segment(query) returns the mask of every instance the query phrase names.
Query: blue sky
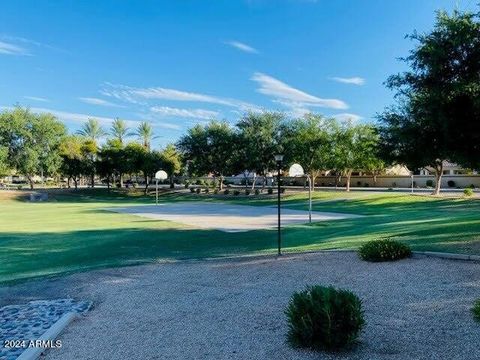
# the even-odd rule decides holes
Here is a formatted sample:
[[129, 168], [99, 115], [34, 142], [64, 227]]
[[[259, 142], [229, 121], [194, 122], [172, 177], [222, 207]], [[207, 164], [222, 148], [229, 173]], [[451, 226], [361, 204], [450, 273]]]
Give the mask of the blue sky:
[[174, 141], [195, 123], [207, 121], [212, 118], [229, 120], [233, 125], [244, 111], [260, 109], [284, 111], [294, 116], [308, 111], [360, 121], [373, 121], [375, 114], [392, 102], [392, 95], [382, 84], [389, 75], [405, 68], [398, 58], [407, 54], [413, 43], [403, 37], [415, 29], [421, 32], [431, 29], [436, 9], [474, 9], [475, 0], [405, 0], [399, 1], [377, 0], [270, 0], [96, 1], [31, 1], [17, 0], [0, 2], [0, 107], [8, 107], [18, 103], [38, 111], [49, 111], [64, 121], [73, 132], [89, 117], [96, 117], [107, 127], [114, 117], [124, 118], [133, 128], [140, 121], [149, 120], [154, 127], [158, 147]]

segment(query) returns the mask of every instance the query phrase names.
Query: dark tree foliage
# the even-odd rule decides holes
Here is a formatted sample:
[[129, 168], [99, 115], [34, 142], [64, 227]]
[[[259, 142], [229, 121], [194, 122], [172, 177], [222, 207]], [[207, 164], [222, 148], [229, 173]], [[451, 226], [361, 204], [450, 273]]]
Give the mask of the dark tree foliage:
[[413, 33], [409, 38], [418, 43], [404, 60], [409, 66], [411, 70], [390, 77], [387, 81], [387, 86], [396, 91], [397, 105], [378, 116], [382, 124], [380, 129], [383, 154], [386, 159], [405, 164], [411, 168], [430, 166], [436, 170], [436, 186], [435, 193], [439, 193], [443, 161], [448, 160], [456, 162], [465, 167], [480, 169], [480, 30], [479, 13], [474, 13], [454, 11], [451, 15], [444, 12], [438, 12], [435, 26], [431, 32], [426, 34]]

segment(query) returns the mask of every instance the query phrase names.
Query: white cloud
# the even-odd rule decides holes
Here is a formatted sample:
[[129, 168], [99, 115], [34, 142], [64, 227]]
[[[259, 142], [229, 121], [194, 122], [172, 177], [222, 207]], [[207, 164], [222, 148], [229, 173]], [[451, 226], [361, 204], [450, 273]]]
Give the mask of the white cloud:
[[166, 116], [171, 116], [193, 118], [204, 119], [208, 120], [216, 117], [220, 114], [216, 111], [213, 111], [201, 109], [185, 109], [175, 108], [164, 106], [155, 106], [150, 108], [151, 112]]
[[188, 102], [199, 102], [223, 105], [237, 108], [244, 111], [253, 110], [258, 110], [259, 108], [255, 105], [235, 99], [226, 98], [203, 94], [159, 87], [141, 88], [136, 88], [128, 86], [106, 83], [103, 89], [100, 91], [103, 95], [115, 98], [119, 100], [141, 105], [147, 105], [146, 100], [166, 100]]
[[31, 55], [28, 50], [23, 47], [10, 43], [2, 41], [0, 41], [0, 54], [8, 55], [12, 55], [29, 56]]
[[333, 117], [341, 121], [351, 121], [355, 122], [359, 120], [363, 119], [363, 117], [359, 115], [351, 113], [340, 113], [342, 114], [337, 114], [333, 115]]
[[233, 41], [228, 41], [225, 43], [241, 51], [248, 53], [257, 54], [258, 52], [258, 50], [249, 45], [246, 44], [238, 41], [232, 40]]
[[95, 105], [113, 107], [123, 107], [121, 106], [105, 100], [97, 98], [85, 97], [79, 97], [78, 99], [83, 102], [88, 104]]
[[365, 84], [365, 79], [360, 77], [352, 77], [348, 78], [340, 77], [332, 77], [331, 79], [338, 82], [347, 84], [351, 84], [360, 86]]
[[24, 96], [25, 99], [41, 102], [50, 102], [50, 100], [46, 98], [33, 96]]
[[263, 94], [274, 97], [274, 100], [285, 105], [289, 104], [290, 107], [301, 106], [305, 107], [312, 106], [339, 109], [344, 109], [349, 108], [347, 104], [341, 100], [335, 99], [323, 99], [307, 93], [298, 89], [294, 88], [279, 80], [263, 73], [256, 72], [251, 79], [259, 84], [260, 88], [256, 90]]

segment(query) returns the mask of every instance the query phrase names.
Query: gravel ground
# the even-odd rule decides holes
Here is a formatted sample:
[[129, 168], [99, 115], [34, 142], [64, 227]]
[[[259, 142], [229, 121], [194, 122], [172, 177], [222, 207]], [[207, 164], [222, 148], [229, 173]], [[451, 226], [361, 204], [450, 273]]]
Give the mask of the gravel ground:
[[[187, 261], [90, 272], [57, 279], [32, 282], [8, 288], [0, 288], [0, 300], [12, 302], [41, 297], [70, 295], [93, 300], [96, 306], [87, 316], [72, 323], [61, 336], [63, 348], [48, 351], [46, 359], [342, 359], [480, 359], [480, 325], [473, 321], [470, 308], [475, 298], [480, 296], [480, 263], [419, 257], [392, 263], [368, 263], [360, 261], [354, 253], [343, 252], [285, 255], [279, 259], [265, 257], [231, 260]], [[283, 312], [293, 291], [302, 289], [308, 284], [328, 284], [352, 290], [363, 299], [367, 324], [357, 347], [348, 352], [333, 354], [294, 350], [285, 343], [287, 326]]]

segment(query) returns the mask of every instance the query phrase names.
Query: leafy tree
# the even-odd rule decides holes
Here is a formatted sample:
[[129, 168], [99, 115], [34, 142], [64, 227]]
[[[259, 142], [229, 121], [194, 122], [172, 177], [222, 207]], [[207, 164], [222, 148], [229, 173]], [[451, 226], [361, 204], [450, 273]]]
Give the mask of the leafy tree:
[[81, 129], [77, 131], [77, 135], [78, 134], [93, 141], [94, 142], [96, 142], [104, 136], [108, 134], [106, 132], [102, 127], [97, 119], [90, 118], [87, 122], [84, 123]]
[[445, 12], [438, 12], [433, 30], [425, 34], [414, 33], [409, 37], [417, 43], [404, 60], [410, 67], [409, 71], [389, 77], [386, 85], [397, 93], [398, 104], [379, 115], [382, 125], [380, 130], [384, 157], [397, 163], [404, 164], [411, 168], [430, 167], [435, 170], [436, 185], [433, 193], [439, 195], [444, 162], [448, 160], [457, 162], [465, 167], [480, 168], [480, 124], [478, 120], [480, 113], [480, 31], [479, 14], [455, 11], [450, 15]]
[[331, 160], [332, 137], [334, 120], [325, 118], [320, 115], [309, 114], [302, 118], [297, 119], [286, 125], [282, 136], [286, 158], [285, 159], [287, 163], [299, 163], [310, 178], [310, 184], [314, 190], [315, 179], [323, 172], [330, 168]]
[[189, 170], [198, 175], [205, 175], [211, 173], [215, 176], [220, 178], [219, 187], [223, 189], [223, 180], [224, 176], [232, 171], [233, 158], [232, 145], [234, 142], [234, 133], [231, 127], [225, 122], [211, 121], [208, 125], [197, 125], [187, 131], [189, 132], [178, 141], [177, 146], [185, 159], [189, 160]]
[[169, 174], [170, 182], [170, 187], [174, 189], [174, 184], [173, 182], [174, 176], [180, 172], [182, 166], [181, 157], [179, 153], [173, 144], [170, 144], [161, 152], [164, 164], [163, 165], [163, 169]]
[[65, 127], [52, 114], [37, 114], [31, 113], [29, 109], [18, 106], [12, 110], [6, 110], [0, 114], [0, 146], [7, 149], [7, 166], [26, 176], [32, 189], [34, 186], [33, 177], [37, 174], [41, 173], [56, 174], [61, 164], [61, 160], [58, 151], [58, 147], [66, 133]]
[[8, 157], [8, 148], [5, 146], [0, 146], [0, 175], [5, 175], [9, 172]]
[[87, 138], [82, 144], [81, 149], [82, 156], [83, 174], [90, 177], [90, 186], [93, 188], [95, 185], [96, 164], [97, 158], [98, 149], [96, 141], [92, 139]]
[[70, 187], [70, 180], [74, 181], [75, 190], [78, 188], [78, 182], [84, 170], [84, 155], [82, 151], [83, 141], [84, 141], [81, 137], [73, 135], [69, 136], [65, 137], [59, 147], [59, 153], [62, 158], [62, 164], [60, 170], [63, 175], [67, 176], [68, 180], [68, 187]]
[[369, 125], [354, 125], [350, 122], [338, 125], [334, 137], [332, 151], [333, 155], [332, 160], [333, 167], [337, 172], [337, 174], [343, 174], [346, 178], [346, 191], [350, 191], [351, 176], [353, 171], [365, 169], [368, 165], [373, 162], [376, 157], [378, 142], [378, 136], [374, 128]]
[[243, 170], [254, 171], [253, 187], [254, 188], [257, 174], [265, 175], [271, 170], [276, 168], [274, 156], [277, 152], [282, 151], [280, 131], [282, 123], [286, 118], [282, 113], [272, 112], [254, 113], [252, 112], [247, 114], [238, 122], [239, 136], [238, 143], [239, 147], [237, 155], [239, 159], [238, 163], [242, 163], [244, 166]]
[[129, 130], [125, 121], [121, 119], [117, 118], [113, 121], [110, 131], [110, 135], [121, 144], [123, 145], [124, 142], [126, 138], [130, 135]]

